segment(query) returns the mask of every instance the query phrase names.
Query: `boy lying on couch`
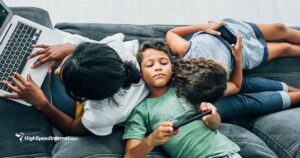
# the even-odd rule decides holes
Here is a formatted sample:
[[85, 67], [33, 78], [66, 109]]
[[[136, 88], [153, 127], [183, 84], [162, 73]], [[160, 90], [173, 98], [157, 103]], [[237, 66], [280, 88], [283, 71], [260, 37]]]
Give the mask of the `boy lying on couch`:
[[123, 139], [127, 139], [127, 142], [125, 152], [125, 157], [144, 157], [156, 146], [163, 145], [163, 147], [171, 157], [181, 157], [202, 158], [213, 157], [236, 158], [242, 157], [237, 153], [240, 149], [237, 145], [227, 138], [216, 129], [220, 127], [221, 122], [220, 117], [213, 105], [209, 103], [202, 102], [200, 106], [200, 110], [205, 111], [212, 110], [212, 114], [203, 117], [202, 121], [195, 121], [175, 131], [172, 126], [173, 125], [172, 120], [179, 119], [196, 112], [196, 108], [176, 95], [175, 90], [172, 85], [171, 79], [173, 74], [170, 51], [167, 45], [161, 41], [149, 41], [142, 44], [141, 49], [138, 55], [138, 60], [140, 64], [143, 79], [150, 90], [150, 95], [137, 106], [127, 121]]

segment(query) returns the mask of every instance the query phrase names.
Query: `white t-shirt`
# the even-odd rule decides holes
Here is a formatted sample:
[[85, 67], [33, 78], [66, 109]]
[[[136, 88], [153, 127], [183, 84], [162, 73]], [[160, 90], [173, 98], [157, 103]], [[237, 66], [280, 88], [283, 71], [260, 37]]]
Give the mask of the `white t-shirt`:
[[[133, 109], [147, 96], [149, 92], [142, 78], [138, 84], [132, 84], [128, 90], [121, 89], [113, 96], [118, 104], [115, 104], [111, 99], [97, 100], [99, 101], [89, 100], [84, 103], [84, 113], [82, 117], [82, 122], [85, 127], [90, 131], [96, 135], [107, 135], [112, 133], [113, 126], [120, 123], [126, 121], [130, 114]], [[119, 33], [113, 36], [110, 36], [100, 41], [95, 41], [78, 35], [74, 35], [67, 33], [58, 31], [66, 37], [63, 42], [67, 43], [79, 44], [85, 42], [105, 43], [115, 50], [123, 61], [132, 61], [136, 66], [140, 70], [139, 65], [135, 57], [129, 51], [124, 45], [124, 35]]]

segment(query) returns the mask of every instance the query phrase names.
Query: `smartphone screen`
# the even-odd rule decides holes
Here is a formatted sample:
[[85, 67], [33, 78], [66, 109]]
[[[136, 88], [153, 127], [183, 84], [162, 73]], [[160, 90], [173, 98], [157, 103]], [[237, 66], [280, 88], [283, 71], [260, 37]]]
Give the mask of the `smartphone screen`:
[[236, 44], [237, 40], [236, 36], [227, 28], [225, 27], [227, 26], [222, 26], [216, 30], [218, 31], [222, 34], [220, 36], [231, 45], [232, 44]]

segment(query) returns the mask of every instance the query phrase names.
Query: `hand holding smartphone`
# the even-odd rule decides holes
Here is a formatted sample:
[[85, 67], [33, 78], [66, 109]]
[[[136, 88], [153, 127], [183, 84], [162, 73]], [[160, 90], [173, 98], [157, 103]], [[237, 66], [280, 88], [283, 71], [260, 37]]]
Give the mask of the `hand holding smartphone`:
[[212, 111], [210, 110], [208, 110], [204, 112], [201, 111], [186, 117], [173, 123], [173, 129], [175, 130], [182, 126], [187, 124], [193, 121], [201, 118], [212, 113]]
[[232, 44], [236, 44], [237, 40], [237, 37], [233, 34], [235, 33], [232, 33], [226, 26], [222, 26], [220, 27], [215, 31], [219, 31], [221, 34], [220, 36], [231, 45]]

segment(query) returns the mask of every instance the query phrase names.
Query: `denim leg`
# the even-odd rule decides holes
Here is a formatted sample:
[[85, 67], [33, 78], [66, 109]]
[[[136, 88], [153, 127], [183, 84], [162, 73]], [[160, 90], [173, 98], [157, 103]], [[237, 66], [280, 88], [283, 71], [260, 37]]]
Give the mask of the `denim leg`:
[[65, 93], [65, 90], [63, 85], [59, 78], [54, 74], [54, 71], [52, 71], [51, 73], [51, 77], [52, 85], [51, 83], [52, 95], [52, 99], [53, 105], [54, 105], [63, 112], [67, 114], [72, 117], [74, 117], [75, 113], [75, 104], [73, 100]]
[[215, 102], [215, 104], [222, 119], [227, 120], [225, 119], [230, 119], [248, 116], [262, 115], [282, 110], [283, 108], [283, 102], [282, 97], [279, 92], [273, 91], [268, 91], [270, 92], [249, 93], [233, 95], [233, 96], [224, 97]]
[[241, 91], [241, 93], [252, 93], [268, 91], [287, 91], [287, 86], [285, 83], [268, 79], [267, 78], [257, 77], [243, 77], [243, 81]]

